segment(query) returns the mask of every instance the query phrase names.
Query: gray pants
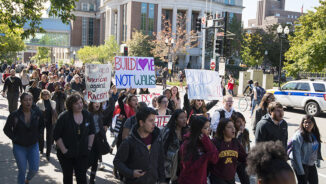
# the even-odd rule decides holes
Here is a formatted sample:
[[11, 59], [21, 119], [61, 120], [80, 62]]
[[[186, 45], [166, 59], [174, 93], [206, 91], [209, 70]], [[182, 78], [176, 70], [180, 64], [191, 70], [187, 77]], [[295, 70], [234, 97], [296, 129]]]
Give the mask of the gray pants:
[[167, 79], [166, 78], [162, 78], [163, 91], [164, 90], [167, 88], [167, 84], [165, 83], [167, 83]]
[[11, 113], [16, 110], [17, 110], [18, 106], [18, 102], [19, 94], [15, 93], [7, 93], [7, 97], [8, 103], [9, 112]]

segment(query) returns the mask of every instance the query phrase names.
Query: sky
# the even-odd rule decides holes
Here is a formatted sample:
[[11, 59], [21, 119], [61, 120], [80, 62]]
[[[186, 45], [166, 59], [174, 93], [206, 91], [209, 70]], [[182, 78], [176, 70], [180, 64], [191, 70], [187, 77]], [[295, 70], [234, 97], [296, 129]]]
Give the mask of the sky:
[[[304, 12], [307, 12], [309, 10], [314, 10], [314, 7], [319, 6], [319, 0], [286, 0], [285, 10], [301, 12], [301, 8], [303, 4], [304, 10]], [[248, 25], [248, 19], [254, 19], [256, 18], [257, 6], [257, 1], [259, 0], [243, 0], [243, 6], [245, 7], [243, 11], [242, 18], [243, 24], [244, 22], [244, 27], [247, 27]]]

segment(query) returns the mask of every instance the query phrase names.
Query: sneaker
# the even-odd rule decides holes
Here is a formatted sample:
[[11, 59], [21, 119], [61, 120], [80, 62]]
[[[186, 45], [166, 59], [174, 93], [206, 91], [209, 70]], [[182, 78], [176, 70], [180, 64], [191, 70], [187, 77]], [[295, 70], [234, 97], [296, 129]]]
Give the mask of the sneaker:
[[46, 157], [47, 161], [50, 161], [50, 156], [48, 154]]
[[105, 168], [104, 164], [101, 162], [100, 161], [98, 167], [100, 171], [101, 169], [103, 171]]

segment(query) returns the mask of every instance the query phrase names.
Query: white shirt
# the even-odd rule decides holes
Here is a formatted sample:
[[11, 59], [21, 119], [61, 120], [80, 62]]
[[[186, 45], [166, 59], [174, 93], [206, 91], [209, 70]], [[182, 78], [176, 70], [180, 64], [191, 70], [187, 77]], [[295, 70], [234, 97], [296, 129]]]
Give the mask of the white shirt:
[[214, 131], [212, 132], [216, 132], [218, 125], [218, 124], [220, 120], [220, 115], [219, 110], [224, 110], [225, 114], [225, 118], [230, 118], [233, 113], [234, 110], [233, 107], [231, 108], [230, 112], [228, 111], [223, 107], [223, 108], [216, 110], [215, 111], [211, 119], [211, 125], [210, 125], [212, 130]]

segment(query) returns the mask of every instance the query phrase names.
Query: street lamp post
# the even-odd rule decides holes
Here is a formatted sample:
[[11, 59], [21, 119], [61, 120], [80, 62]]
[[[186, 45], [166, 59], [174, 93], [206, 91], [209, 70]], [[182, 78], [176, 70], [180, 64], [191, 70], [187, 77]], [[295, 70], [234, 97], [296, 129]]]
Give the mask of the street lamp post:
[[278, 77], [279, 87], [280, 89], [281, 78], [282, 62], [282, 51], [283, 39], [287, 39], [286, 38], [289, 33], [289, 29], [287, 25], [284, 29], [283, 29], [282, 25], [279, 25], [277, 29], [277, 32], [279, 36], [280, 42], [280, 57], [279, 68]]

